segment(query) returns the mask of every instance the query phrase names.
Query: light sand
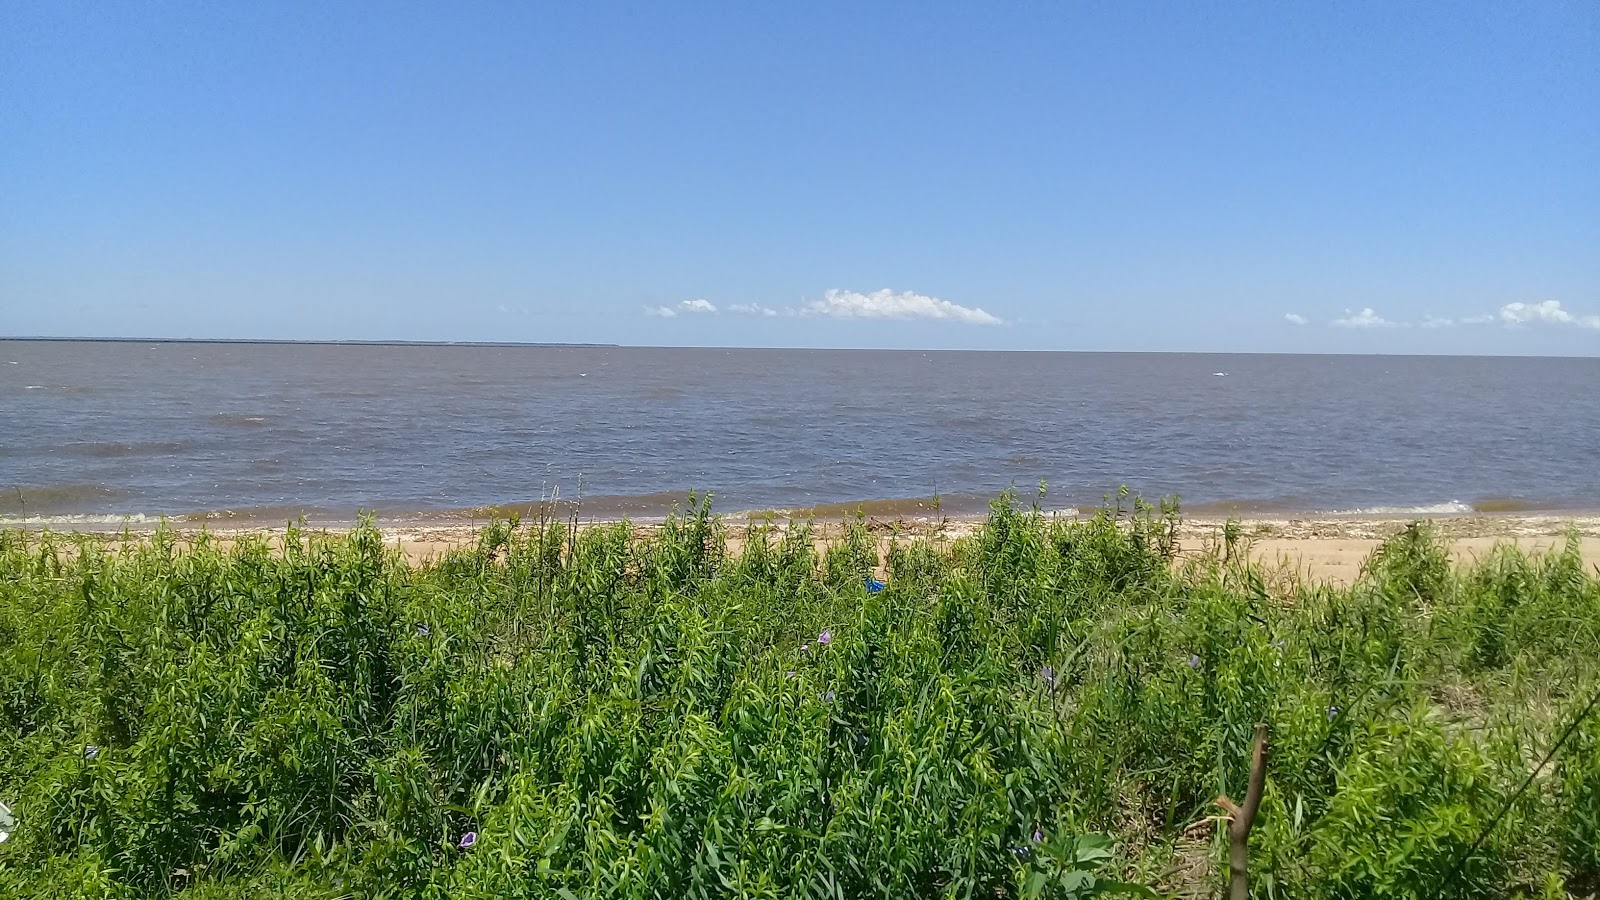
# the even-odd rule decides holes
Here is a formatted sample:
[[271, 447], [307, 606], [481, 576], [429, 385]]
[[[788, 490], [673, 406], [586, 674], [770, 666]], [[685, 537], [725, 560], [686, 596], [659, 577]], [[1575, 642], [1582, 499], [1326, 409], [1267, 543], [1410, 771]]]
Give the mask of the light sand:
[[[1245, 521], [1241, 523], [1251, 557], [1265, 566], [1298, 573], [1312, 580], [1347, 584], [1357, 579], [1363, 563], [1385, 540], [1416, 519], [1373, 517], [1341, 517], [1335, 518]], [[1600, 570], [1600, 516], [1496, 515], [1440, 516], [1428, 520], [1447, 539], [1452, 556], [1460, 563], [1471, 563], [1485, 558], [1497, 545], [1511, 544], [1534, 554], [1564, 547], [1569, 531], [1577, 532], [1584, 561]], [[1196, 549], [1221, 537], [1222, 520], [1197, 520], [1184, 526], [1184, 549]]]
[[[1312, 538], [1280, 538], [1257, 541], [1250, 548], [1252, 558], [1264, 565], [1298, 572], [1314, 580], [1348, 585], [1358, 576], [1363, 562], [1381, 544], [1380, 540], [1360, 538]], [[1564, 546], [1565, 537], [1480, 537], [1455, 539], [1450, 546], [1453, 557], [1459, 562], [1472, 562], [1483, 558], [1498, 544], [1513, 543], [1525, 550], [1536, 553]], [[1581, 539], [1581, 550], [1587, 563], [1600, 566], [1600, 537], [1586, 536]]]

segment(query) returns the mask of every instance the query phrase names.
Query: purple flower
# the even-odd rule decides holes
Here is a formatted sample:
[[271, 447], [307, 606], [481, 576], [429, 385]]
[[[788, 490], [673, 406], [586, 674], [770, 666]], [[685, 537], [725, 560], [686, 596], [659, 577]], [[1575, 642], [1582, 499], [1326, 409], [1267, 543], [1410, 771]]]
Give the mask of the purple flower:
[[1326, 715], [1329, 721], [1331, 721], [1337, 717], [1341, 708], [1335, 705], [1328, 707]]
[[1198, 669], [1201, 664], [1201, 659], [1196, 655], [1191, 655], [1186, 663], [1191, 669]]
[[796, 675], [795, 671], [790, 670], [785, 672], [785, 677], [789, 679], [793, 679]]
[[799, 648], [802, 653], [809, 651], [809, 643], [806, 644], [804, 644]]
[[830, 646], [832, 639], [831, 630], [824, 629], [819, 635], [816, 640], [819, 645], [826, 646]]
[[823, 694], [822, 698], [826, 703], [830, 703], [834, 702], [836, 695], [834, 690], [830, 689]]
[[1056, 673], [1052, 666], [1046, 665], [1039, 670], [1039, 677], [1052, 689], [1057, 686]]
[[474, 846], [477, 841], [477, 834], [473, 831], [468, 831], [461, 837], [458, 845], [461, 850], [467, 850]]
[[86, 745], [84, 752], [84, 758], [91, 760], [96, 759], [101, 749], [94, 745]]
[[1036, 828], [1032, 836], [1033, 843], [1043, 843], [1044, 837], [1041, 830]]

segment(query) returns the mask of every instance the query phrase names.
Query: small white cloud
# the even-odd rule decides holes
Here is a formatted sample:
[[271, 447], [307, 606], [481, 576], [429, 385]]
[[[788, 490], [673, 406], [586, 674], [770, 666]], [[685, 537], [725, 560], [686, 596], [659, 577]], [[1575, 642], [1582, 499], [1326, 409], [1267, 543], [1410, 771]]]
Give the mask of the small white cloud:
[[704, 299], [684, 300], [672, 307], [663, 306], [645, 307], [645, 315], [667, 318], [676, 317], [680, 315], [698, 315], [715, 314], [719, 311], [715, 305]]
[[1600, 329], [1600, 315], [1577, 316], [1563, 309], [1560, 302], [1555, 300], [1549, 300], [1536, 303], [1513, 302], [1502, 306], [1498, 315], [1500, 321], [1507, 326], [1519, 326], [1529, 324], [1575, 325], [1579, 327]]
[[1461, 318], [1458, 323], [1465, 325], [1481, 325], [1493, 323], [1496, 319], [1494, 315], [1484, 314]]
[[1429, 316], [1421, 323], [1421, 327], [1431, 329], [1453, 327], [1456, 323], [1453, 319], [1441, 317]]
[[980, 308], [963, 306], [950, 301], [906, 291], [898, 293], [885, 289], [866, 294], [830, 289], [822, 299], [807, 303], [798, 311], [800, 315], [847, 319], [915, 320], [944, 321], [980, 325], [999, 325], [1002, 320]]
[[756, 304], [736, 304], [726, 307], [728, 311], [736, 314], [763, 317], [776, 317], [783, 313], [776, 309]]
[[1284, 317], [1288, 323], [1298, 326], [1303, 326], [1308, 324], [1309, 320], [1304, 316], [1294, 313], [1287, 313]]
[[1382, 318], [1371, 308], [1364, 308], [1357, 312], [1345, 311], [1345, 316], [1334, 320], [1332, 324], [1340, 327], [1363, 328], [1392, 327], [1398, 324]]

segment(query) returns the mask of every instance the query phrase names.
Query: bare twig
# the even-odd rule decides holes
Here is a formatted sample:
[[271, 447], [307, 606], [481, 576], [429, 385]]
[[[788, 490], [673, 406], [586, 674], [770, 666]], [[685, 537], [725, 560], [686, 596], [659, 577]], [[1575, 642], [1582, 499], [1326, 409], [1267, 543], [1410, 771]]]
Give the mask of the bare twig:
[[1224, 794], [1214, 802], [1225, 811], [1229, 820], [1229, 900], [1249, 900], [1247, 867], [1248, 859], [1248, 839], [1260, 806], [1266, 774], [1267, 726], [1259, 722], [1255, 727], [1251, 766], [1247, 791], [1242, 807]]

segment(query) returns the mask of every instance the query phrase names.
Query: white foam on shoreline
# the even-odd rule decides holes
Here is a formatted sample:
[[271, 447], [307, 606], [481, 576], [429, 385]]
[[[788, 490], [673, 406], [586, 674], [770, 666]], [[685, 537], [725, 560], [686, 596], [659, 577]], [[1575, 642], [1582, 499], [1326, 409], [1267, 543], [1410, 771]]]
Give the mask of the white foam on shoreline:
[[1467, 514], [1477, 511], [1473, 506], [1458, 500], [1452, 500], [1441, 503], [1407, 506], [1383, 506], [1331, 511], [1336, 515], [1444, 515]]
[[7, 516], [0, 517], [0, 527], [21, 526], [40, 526], [115, 525], [127, 524], [134, 525], [154, 524], [161, 520], [159, 516], [153, 517], [140, 513], [126, 514], [71, 514], [49, 515]]

